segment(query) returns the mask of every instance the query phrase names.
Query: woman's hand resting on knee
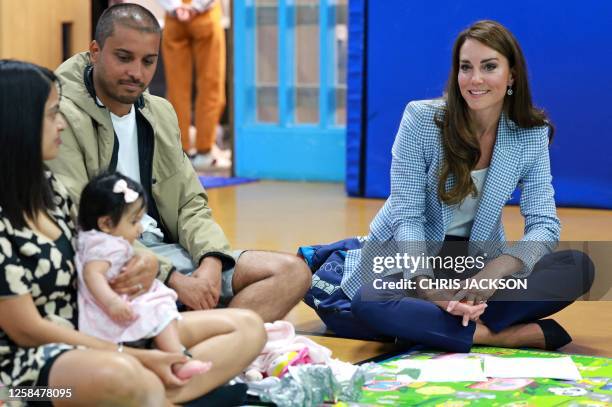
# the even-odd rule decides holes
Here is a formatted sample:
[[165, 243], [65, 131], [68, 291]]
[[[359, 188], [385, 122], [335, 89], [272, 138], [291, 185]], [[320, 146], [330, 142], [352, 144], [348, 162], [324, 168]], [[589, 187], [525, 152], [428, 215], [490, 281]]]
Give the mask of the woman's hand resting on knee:
[[187, 383], [190, 380], [181, 380], [172, 372], [172, 365], [176, 363], [185, 363], [189, 360], [188, 356], [181, 353], [171, 353], [153, 349], [154, 350], [143, 350], [141, 354], [139, 351], [138, 359], [145, 367], [157, 375], [163, 383], [165, 387], [170, 388], [175, 387], [179, 387]]
[[477, 321], [481, 315], [485, 312], [487, 305], [486, 303], [475, 304], [467, 302], [451, 301], [440, 301], [435, 303], [446, 311], [451, 314], [462, 318], [462, 325], [467, 326], [470, 320]]
[[[435, 304], [447, 312], [451, 314], [462, 318], [462, 325], [467, 326], [470, 320], [477, 321], [484, 312], [487, 306], [485, 303], [477, 304], [466, 302], [462, 302], [456, 301], [456, 298], [458, 290], [450, 289], [417, 289], [417, 295], [418, 297], [431, 302]], [[427, 286], [421, 284], [420, 280], [428, 277], [417, 277], [418, 287]]]

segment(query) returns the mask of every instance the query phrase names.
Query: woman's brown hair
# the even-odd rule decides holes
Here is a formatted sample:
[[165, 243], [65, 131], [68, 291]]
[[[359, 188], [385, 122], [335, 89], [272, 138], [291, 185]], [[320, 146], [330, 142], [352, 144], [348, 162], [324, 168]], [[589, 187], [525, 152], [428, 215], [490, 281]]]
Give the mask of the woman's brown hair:
[[[459, 203], [471, 193], [476, 194], [476, 190], [470, 174], [479, 160], [481, 155], [478, 139], [470, 120], [469, 109], [461, 94], [458, 81], [460, 50], [467, 39], [473, 39], [495, 50], [507, 58], [514, 79], [513, 88], [513, 95], [504, 97], [503, 110], [510, 120], [520, 127], [529, 128], [546, 125], [550, 126], [549, 137], [551, 141], [554, 129], [543, 111], [534, 107], [529, 87], [525, 60], [518, 42], [509, 30], [499, 23], [491, 20], [483, 20], [475, 23], [459, 34], [453, 47], [451, 67], [445, 95], [446, 107], [443, 113], [437, 116], [435, 120], [442, 133], [442, 142], [445, 158], [441, 171], [438, 187], [438, 194], [441, 200], [450, 205]], [[455, 186], [446, 192], [445, 184], [450, 174], [455, 174]]]

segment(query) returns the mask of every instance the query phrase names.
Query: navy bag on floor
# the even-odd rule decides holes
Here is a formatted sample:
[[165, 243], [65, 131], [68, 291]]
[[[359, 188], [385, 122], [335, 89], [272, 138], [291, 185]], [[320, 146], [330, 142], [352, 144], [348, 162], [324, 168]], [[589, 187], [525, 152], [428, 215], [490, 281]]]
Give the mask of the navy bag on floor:
[[342, 290], [340, 286], [344, 270], [344, 262], [348, 250], [360, 249], [361, 245], [360, 239], [350, 238], [326, 245], [303, 246], [298, 249], [298, 255], [304, 258], [313, 273], [312, 284], [304, 298], [305, 303], [313, 308], [329, 329], [339, 336], [360, 339], [375, 339], [379, 337], [354, 316], [351, 311], [351, 301]]

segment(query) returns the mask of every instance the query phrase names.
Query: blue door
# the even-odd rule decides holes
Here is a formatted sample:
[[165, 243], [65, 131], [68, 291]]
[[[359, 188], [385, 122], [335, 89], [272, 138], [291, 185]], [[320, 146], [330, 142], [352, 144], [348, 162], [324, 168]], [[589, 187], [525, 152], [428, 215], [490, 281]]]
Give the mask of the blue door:
[[343, 181], [345, 177], [346, 68], [347, 24], [347, 0], [247, 0], [234, 2], [234, 97], [235, 171], [238, 176], [288, 180]]

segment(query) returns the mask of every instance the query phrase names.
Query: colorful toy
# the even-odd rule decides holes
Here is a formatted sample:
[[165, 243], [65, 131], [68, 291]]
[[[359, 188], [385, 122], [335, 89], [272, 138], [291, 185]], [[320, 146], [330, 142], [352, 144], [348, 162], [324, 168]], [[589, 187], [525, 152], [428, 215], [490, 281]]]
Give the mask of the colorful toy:
[[285, 353], [275, 359], [270, 365], [270, 366], [266, 372], [268, 376], [283, 377], [288, 371], [289, 366], [295, 366], [303, 364], [308, 364], [312, 362], [309, 356], [309, 349], [305, 347], [298, 351], [293, 351]]

